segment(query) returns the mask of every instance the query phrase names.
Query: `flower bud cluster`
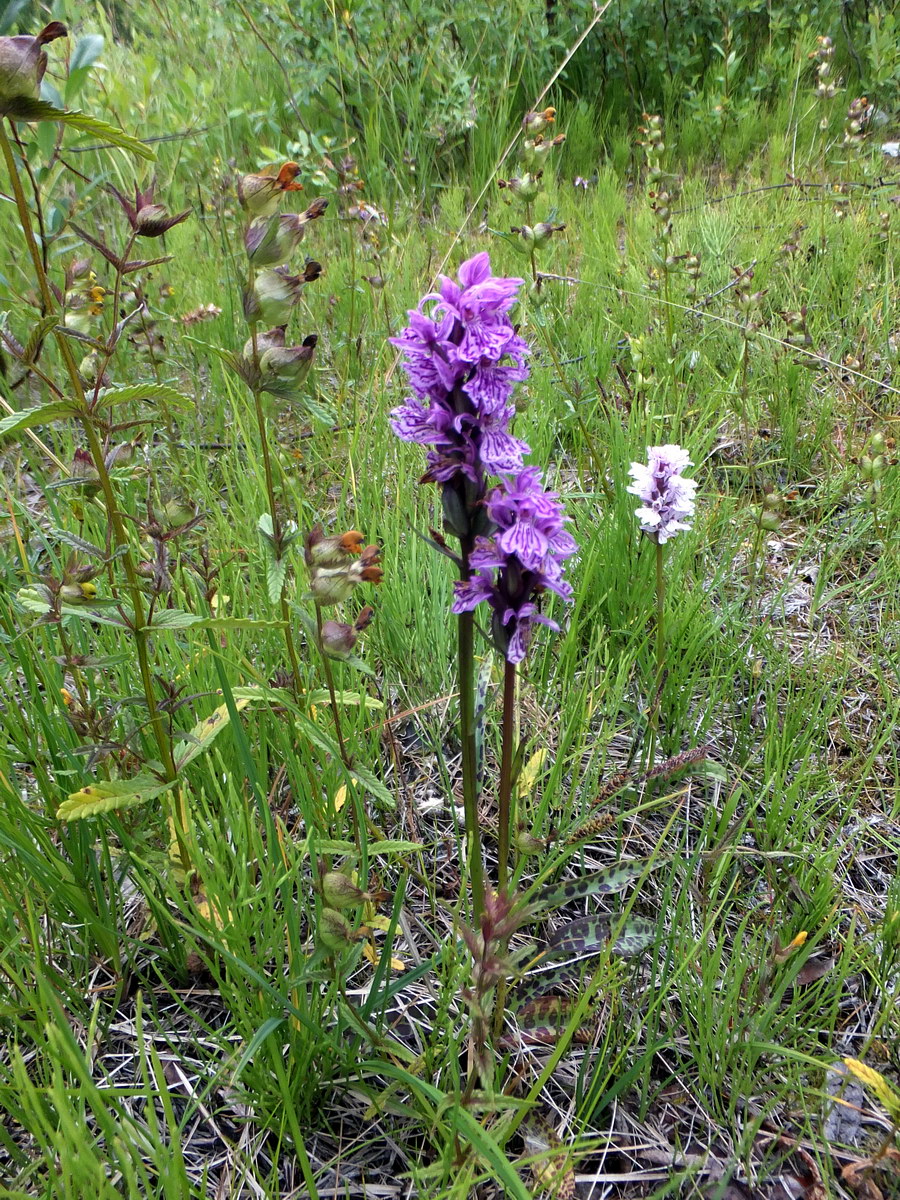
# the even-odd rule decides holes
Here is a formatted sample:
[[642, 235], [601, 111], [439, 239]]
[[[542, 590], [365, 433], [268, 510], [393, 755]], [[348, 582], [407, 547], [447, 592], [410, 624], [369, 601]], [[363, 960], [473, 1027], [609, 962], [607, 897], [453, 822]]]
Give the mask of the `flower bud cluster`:
[[[836, 94], [838, 85], [831, 77], [834, 55], [834, 47], [833, 40], [827, 36], [820, 36], [816, 38], [817, 44], [816, 49], [807, 56], [815, 61], [816, 87], [816, 95], [821, 100], [831, 100]], [[827, 128], [827, 120], [823, 118], [824, 122]]]
[[64, 295], [65, 313], [63, 318], [65, 327], [79, 334], [88, 335], [95, 323], [92, 319], [102, 315], [106, 289], [97, 283], [97, 275], [92, 271], [89, 260], [78, 260], [68, 266], [66, 273], [66, 290]]
[[[322, 275], [322, 264], [308, 258], [302, 273], [293, 275], [286, 264], [304, 238], [307, 226], [325, 213], [328, 202], [325, 198], [316, 199], [301, 213], [278, 213], [279, 205], [285, 194], [301, 190], [302, 186], [296, 179], [299, 169], [297, 163], [287, 162], [276, 172], [272, 168], [242, 177], [237, 184], [238, 199], [249, 220], [243, 240], [251, 269], [250, 280], [243, 293], [243, 312], [254, 333], [245, 346], [242, 359], [235, 367], [252, 390], [268, 392], [287, 400], [300, 388], [311, 368], [317, 336], [309, 335], [300, 346], [287, 347], [285, 329], [306, 285]], [[271, 328], [258, 335], [254, 332], [260, 324]]]
[[[661, 283], [668, 280], [673, 273], [680, 269], [687, 256], [677, 256], [672, 252], [674, 179], [665, 172], [663, 165], [666, 148], [663, 119], [660, 115], [644, 113], [639, 131], [643, 136], [637, 143], [644, 148], [647, 167], [646, 176], [648, 187], [647, 195], [655, 226], [655, 233], [651, 264], [648, 268], [648, 291], [659, 294]], [[699, 276], [699, 260], [695, 255], [693, 269]], [[692, 285], [692, 295], [696, 295], [696, 281]]]
[[896, 466], [897, 459], [888, 457], [890, 449], [894, 447], [894, 442], [888, 439], [879, 431], [872, 435], [868, 444], [867, 451], [860, 460], [859, 467], [861, 476], [867, 483], [867, 496], [870, 504], [875, 505], [884, 486], [884, 479], [889, 468]]
[[861, 146], [865, 139], [872, 108], [866, 96], [853, 98], [849, 106], [845, 120], [843, 143], [846, 146]]
[[639, 127], [639, 132], [645, 137], [637, 143], [644, 147], [647, 161], [647, 181], [652, 186], [657, 185], [664, 177], [662, 161], [666, 148], [664, 138], [663, 118], [657, 114], [651, 115], [644, 112], [643, 117], [645, 124]]
[[782, 318], [786, 322], [788, 332], [784, 340], [789, 345], [802, 348], [810, 347], [813, 343], [808, 328], [806, 319], [807, 315], [807, 308], [805, 305], [798, 311], [783, 312]]
[[701, 258], [699, 254], [690, 251], [685, 257], [684, 262], [684, 269], [689, 281], [685, 291], [686, 298], [692, 299], [696, 298], [698, 294], [698, 283], [702, 275], [702, 271]]
[[553, 235], [564, 230], [566, 225], [547, 221], [532, 223], [532, 206], [541, 193], [544, 171], [552, 152], [564, 143], [566, 135], [561, 133], [551, 138], [544, 134], [555, 121], [556, 109], [549, 107], [544, 110], [526, 113], [522, 123], [525, 136], [519, 146], [520, 172], [509, 179], [498, 180], [499, 188], [507, 191], [511, 200], [524, 206], [527, 224], [511, 227], [512, 234], [516, 235], [513, 245], [521, 253], [534, 259], [535, 253], [547, 245]]
[[833, 213], [838, 220], [842, 220], [846, 219], [850, 212], [850, 187], [845, 183], [839, 182], [832, 185], [832, 195]]
[[140, 322], [131, 326], [132, 330], [128, 338], [129, 342], [140, 355], [144, 356], [152, 365], [164, 362], [167, 353], [164, 335], [153, 315], [140, 283], [136, 283], [124, 294], [124, 300], [129, 311], [139, 310]]
[[[384, 571], [380, 565], [380, 547], [374, 545], [364, 546], [364, 537], [359, 531], [352, 530], [339, 535], [326, 536], [318, 525], [307, 536], [305, 546], [305, 561], [308, 569], [311, 595], [319, 606], [341, 603], [350, 597], [361, 582], [381, 583]], [[356, 627], [356, 634], [372, 620], [370, 615], [362, 625]]]
[[761, 302], [766, 294], [765, 290], [752, 291], [750, 285], [755, 274], [752, 267], [742, 269], [734, 266], [733, 270], [739, 282], [732, 291], [736, 319], [742, 326], [744, 338], [748, 341], [753, 341], [762, 323]]
[[645, 352], [645, 339], [641, 336], [627, 335], [634, 374], [634, 385], [636, 390], [641, 390], [646, 388], [650, 381], [652, 373], [652, 364], [648, 363]]

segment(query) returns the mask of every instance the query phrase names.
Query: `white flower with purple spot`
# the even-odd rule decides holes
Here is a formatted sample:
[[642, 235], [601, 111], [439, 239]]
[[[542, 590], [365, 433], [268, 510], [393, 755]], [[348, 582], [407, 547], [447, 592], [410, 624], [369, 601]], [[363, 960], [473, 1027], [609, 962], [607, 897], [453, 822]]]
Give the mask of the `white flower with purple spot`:
[[688, 520], [694, 515], [697, 483], [681, 474], [685, 467], [692, 465], [688, 451], [677, 445], [670, 444], [648, 448], [648, 462], [644, 464], [633, 462], [628, 470], [633, 482], [626, 490], [640, 499], [643, 503], [635, 512], [643, 532], [660, 545], [664, 544], [679, 532], [692, 528]]

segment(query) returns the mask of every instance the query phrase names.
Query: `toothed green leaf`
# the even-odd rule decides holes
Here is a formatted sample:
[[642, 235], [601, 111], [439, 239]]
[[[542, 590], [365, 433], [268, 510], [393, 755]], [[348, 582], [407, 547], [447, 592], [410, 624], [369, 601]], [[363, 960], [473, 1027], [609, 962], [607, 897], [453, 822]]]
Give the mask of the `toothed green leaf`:
[[57, 814], [59, 819], [69, 821], [82, 819], [115, 810], [141, 804], [160, 796], [171, 788], [172, 784], [162, 783], [152, 775], [146, 774], [137, 776], [130, 780], [96, 781], [73, 793], [59, 807]]
[[153, 150], [143, 142], [115, 126], [76, 110], [62, 110], [45, 101], [22, 97], [7, 102], [6, 113], [15, 120], [34, 121], [55, 121], [91, 135], [112, 146], [127, 150], [139, 157], [149, 160], [156, 158]]
[[50, 423], [64, 417], [72, 416], [74, 412], [72, 406], [62, 402], [54, 402], [11, 414], [0, 420], [0, 437], [12, 435], [33, 427]]
[[146, 384], [116, 388], [105, 389], [100, 392], [98, 406], [102, 408], [137, 400], [161, 400], [181, 408], [188, 408], [192, 405], [189, 397], [170, 386], [158, 384]]

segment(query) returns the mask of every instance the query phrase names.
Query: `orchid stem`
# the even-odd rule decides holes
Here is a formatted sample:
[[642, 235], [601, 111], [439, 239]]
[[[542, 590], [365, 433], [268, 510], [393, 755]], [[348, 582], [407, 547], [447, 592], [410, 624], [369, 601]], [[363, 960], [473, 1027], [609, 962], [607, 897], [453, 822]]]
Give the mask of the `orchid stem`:
[[656, 565], [656, 667], [651, 716], [651, 729], [650, 748], [648, 758], [648, 770], [654, 765], [658, 732], [660, 722], [661, 692], [665, 667], [665, 626], [664, 619], [665, 579], [663, 565], [663, 545], [657, 541], [655, 545]]
[[[498, 804], [498, 892], [502, 897], [507, 895], [510, 840], [515, 817], [512, 800], [512, 784], [513, 764], [516, 736], [516, 695], [517, 665], [507, 660], [504, 664], [501, 758]], [[492, 1025], [494, 1037], [498, 1038], [502, 1034], [506, 1007], [507, 981], [501, 978], [497, 986]]]
[[513, 662], [505, 661], [504, 667], [501, 760], [498, 802], [498, 891], [503, 895], [507, 887], [511, 833], [514, 816], [512, 802], [512, 772], [514, 752], [517, 667]]
[[[462, 778], [468, 864], [472, 890], [473, 926], [479, 929], [484, 906], [484, 877], [478, 807], [478, 793], [474, 705], [475, 670], [474, 665], [474, 616], [470, 611], [458, 615], [458, 656], [460, 727], [462, 750]], [[464, 547], [462, 579], [469, 578], [468, 555]]]

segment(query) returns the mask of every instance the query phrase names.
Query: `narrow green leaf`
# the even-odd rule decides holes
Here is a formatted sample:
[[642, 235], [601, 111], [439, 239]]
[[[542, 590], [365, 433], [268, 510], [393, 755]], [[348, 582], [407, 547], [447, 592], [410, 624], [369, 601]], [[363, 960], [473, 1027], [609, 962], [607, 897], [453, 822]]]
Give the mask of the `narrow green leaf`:
[[[79, 605], [62, 604], [60, 611], [63, 617], [74, 617], [80, 620], [86, 620], [96, 623], [124, 628], [128, 627], [127, 622], [117, 613], [113, 613], [99, 606], [96, 601], [91, 604]], [[115, 602], [108, 601], [108, 605], [112, 606]]]
[[7, 114], [16, 120], [33, 121], [56, 121], [98, 138], [111, 146], [127, 150], [139, 157], [149, 160], [156, 158], [153, 150], [138, 139], [109, 123], [76, 110], [62, 110], [45, 101], [28, 99], [21, 97], [8, 103]]
[[392, 839], [370, 843], [367, 848], [368, 854], [372, 856], [395, 854], [419, 853], [424, 850], [424, 845], [406, 840]]
[[152, 623], [144, 628], [153, 631], [175, 630], [191, 628], [198, 629], [235, 629], [242, 628], [253, 629], [280, 628], [284, 623], [280, 621], [263, 621], [250, 618], [222, 617], [206, 617], [176, 609], [164, 609], [154, 614]]
[[247, 1064], [251, 1062], [256, 1052], [265, 1041], [285, 1023], [285, 1018], [272, 1016], [265, 1020], [244, 1049], [232, 1070], [231, 1079], [236, 1084]]
[[[175, 761], [179, 772], [187, 765], [208, 749], [212, 742], [230, 722], [228, 706], [224, 704], [215, 709], [213, 713], [195, 725], [188, 738], [175, 746], [174, 753]], [[251, 703], [249, 699], [235, 701], [236, 711], [241, 711]]]
[[[383, 710], [383, 702], [374, 697], [364, 696], [354, 691], [338, 690], [334, 693], [336, 701], [340, 704], [357, 707], [361, 705], [370, 710]], [[310, 704], [324, 704], [329, 702], [331, 696], [326, 688], [313, 689], [305, 695]]]
[[69, 74], [66, 81], [65, 92], [66, 102], [69, 103], [81, 90], [87, 80], [91, 68], [98, 59], [103, 50], [104, 38], [97, 34], [88, 34], [79, 38], [75, 45], [69, 64]]
[[55, 421], [61, 418], [74, 415], [74, 410], [72, 406], [62, 402], [53, 402], [12, 414], [0, 420], [0, 437], [16, 434], [30, 428]]
[[0, 35], [5, 35], [11, 31], [14, 25], [16, 20], [29, 3], [29, 0], [7, 0], [0, 12]]
[[236, 355], [229, 351], [221, 347], [197, 338], [186, 335], [182, 340], [204, 350], [208, 351], [222, 361], [234, 371], [239, 371], [239, 361]]
[[82, 554], [88, 557], [96, 558], [105, 561], [107, 556], [105, 551], [91, 542], [63, 529], [53, 528], [48, 531], [50, 536]]
[[98, 404], [100, 408], [138, 400], [162, 400], [169, 404], [184, 408], [191, 408], [191, 399], [171, 386], [159, 384], [146, 384], [117, 388], [105, 389], [100, 392]]
[[154, 777], [146, 774], [137, 776], [130, 780], [97, 781], [70, 795], [59, 807], [57, 815], [60, 819], [68, 821], [82, 819], [118, 809], [136, 806], [158, 797], [169, 790], [171, 785], [167, 783], [161, 783]]
[[86, 34], [79, 38], [75, 45], [69, 64], [70, 73], [90, 67], [96, 62], [103, 50], [104, 44], [104, 39], [102, 35], [94, 34]]
[[58, 315], [54, 313], [39, 320], [32, 329], [24, 346], [19, 360], [24, 364], [30, 364], [34, 362], [38, 350], [46, 338], [56, 326], [58, 321]]
[[497, 1143], [466, 1108], [455, 1104], [448, 1114], [451, 1123], [462, 1138], [474, 1149], [488, 1169], [491, 1177], [503, 1185], [505, 1195], [513, 1197], [517, 1200], [531, 1200], [531, 1194]]

